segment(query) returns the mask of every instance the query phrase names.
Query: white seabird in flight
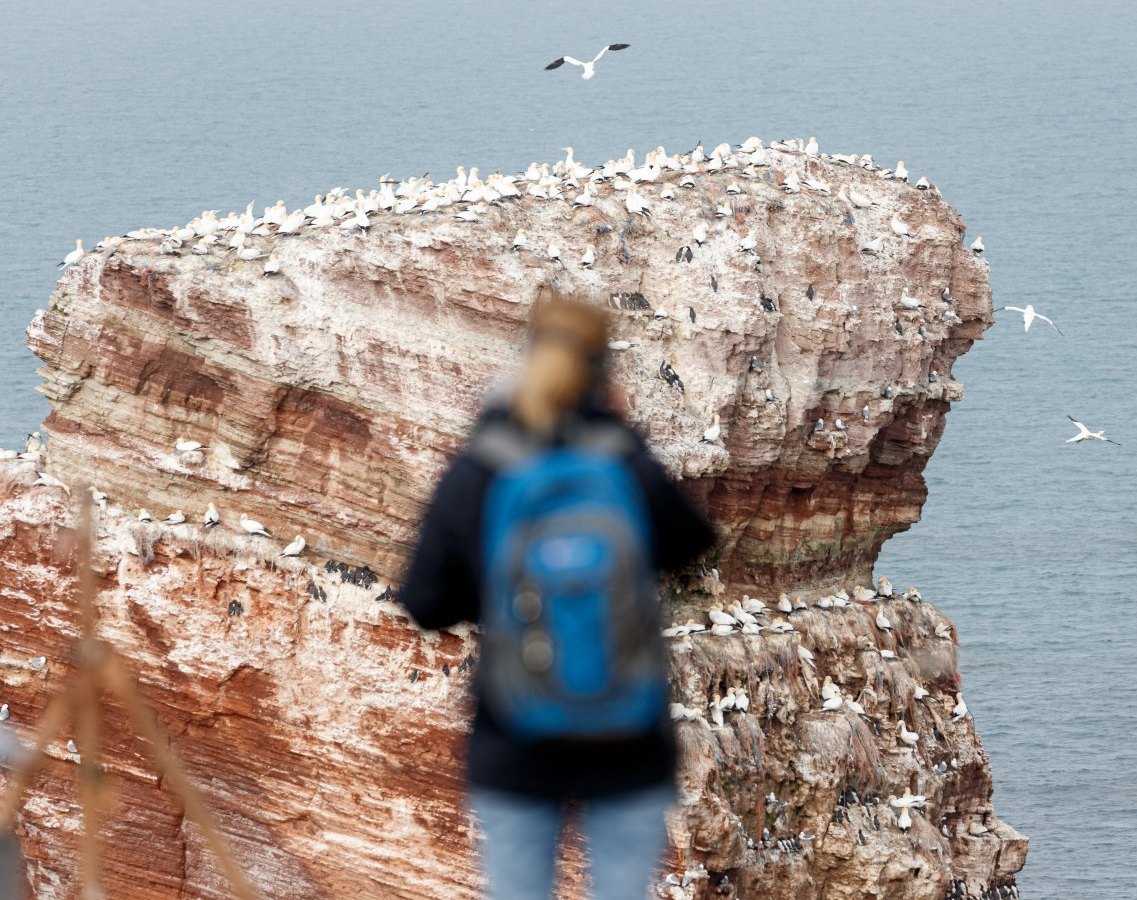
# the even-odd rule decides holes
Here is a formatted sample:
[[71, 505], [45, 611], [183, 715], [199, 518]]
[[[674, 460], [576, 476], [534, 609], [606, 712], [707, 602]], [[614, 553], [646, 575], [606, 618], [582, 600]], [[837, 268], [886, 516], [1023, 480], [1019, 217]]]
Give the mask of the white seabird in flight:
[[1081, 422], [1068, 415], [1067, 417], [1079, 429], [1079, 433], [1065, 441], [1067, 443], [1077, 443], [1092, 439], [1096, 439], [1115, 444], [1120, 446], [1119, 442], [1109, 439], [1104, 436], [1104, 429], [1096, 431], [1091, 431]]
[[560, 67], [566, 63], [583, 67], [582, 79], [587, 80], [592, 78], [595, 73], [595, 65], [603, 56], [606, 52], [626, 49], [631, 45], [624, 43], [614, 43], [606, 46], [590, 61], [585, 62], [569, 56], [564, 56], [555, 60], [544, 68], [548, 70], [552, 70]]
[[1048, 324], [1061, 335], [1063, 334], [1051, 319], [1036, 312], [1032, 304], [1028, 304], [1023, 308], [1012, 306], [1006, 306], [995, 309], [995, 312], [1006, 310], [1017, 312], [1022, 314], [1024, 323], [1024, 332], [1029, 332], [1031, 326], [1036, 319], [1044, 321]]

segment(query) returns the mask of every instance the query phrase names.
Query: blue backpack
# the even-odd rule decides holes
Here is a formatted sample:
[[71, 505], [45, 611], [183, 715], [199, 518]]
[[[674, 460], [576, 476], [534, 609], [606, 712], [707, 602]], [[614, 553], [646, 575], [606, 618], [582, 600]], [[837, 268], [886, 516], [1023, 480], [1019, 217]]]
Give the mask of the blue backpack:
[[635, 446], [631, 433], [617, 423], [575, 423], [563, 445], [541, 444], [510, 422], [488, 424], [475, 438], [471, 450], [494, 471], [485, 501], [484, 540], [483, 640], [479, 676], [484, 699], [497, 720], [511, 734], [525, 740], [598, 740], [626, 738], [649, 733], [665, 721], [669, 690], [651, 557], [651, 525], [641, 486], [626, 459]]

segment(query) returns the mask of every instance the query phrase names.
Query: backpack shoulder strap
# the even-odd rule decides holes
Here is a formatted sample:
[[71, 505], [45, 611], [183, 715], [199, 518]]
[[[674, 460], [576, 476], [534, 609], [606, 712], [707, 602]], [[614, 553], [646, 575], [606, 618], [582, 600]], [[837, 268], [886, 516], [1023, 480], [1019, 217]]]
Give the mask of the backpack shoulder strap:
[[487, 424], [478, 430], [471, 441], [468, 452], [475, 460], [494, 472], [510, 468], [519, 464], [535, 454], [541, 446], [539, 441], [512, 422], [506, 421], [496, 421]]

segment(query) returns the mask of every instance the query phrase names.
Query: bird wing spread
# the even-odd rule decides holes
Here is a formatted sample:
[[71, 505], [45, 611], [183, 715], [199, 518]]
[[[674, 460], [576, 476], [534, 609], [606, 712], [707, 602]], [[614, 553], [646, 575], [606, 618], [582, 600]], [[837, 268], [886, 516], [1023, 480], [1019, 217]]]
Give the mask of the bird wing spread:
[[562, 59], [562, 62], [566, 62], [573, 65], [582, 66], [582, 67], [586, 65], [585, 63], [572, 57], [568, 56], [564, 56]]
[[551, 63], [544, 68], [547, 70], [552, 70], [558, 68], [563, 65], [566, 61], [566, 57], [561, 57]]

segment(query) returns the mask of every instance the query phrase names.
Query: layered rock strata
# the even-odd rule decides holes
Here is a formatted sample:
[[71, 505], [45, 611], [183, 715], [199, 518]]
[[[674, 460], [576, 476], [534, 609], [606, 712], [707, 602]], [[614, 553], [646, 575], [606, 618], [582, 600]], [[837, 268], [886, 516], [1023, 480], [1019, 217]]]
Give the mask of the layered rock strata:
[[[615, 376], [651, 445], [711, 513], [721, 534], [713, 575], [680, 578], [665, 591], [666, 620], [705, 622], [707, 607], [748, 594], [801, 596], [805, 610], [759, 615], [764, 634], [693, 634], [673, 640], [674, 697], [696, 713], [678, 725], [684, 760], [682, 804], [671, 825], [673, 882], [660, 884], [661, 896], [942, 898], [959, 878], [972, 893], [1010, 881], [1025, 859], [1025, 840], [993, 815], [989, 767], [970, 719], [951, 716], [959, 683], [953, 631], [931, 604], [896, 598], [822, 609], [817, 599], [868, 582], [882, 541], [917, 520], [926, 491], [921, 473], [942, 432], [949, 403], [963, 395], [950, 367], [991, 321], [985, 264], [962, 246], [963, 222], [939, 197], [851, 165], [762, 149], [718, 173], [696, 171], [670, 202], [655, 197], [679, 172], [637, 190], [651, 205], [650, 219], [627, 212], [627, 190], [602, 182], [591, 206], [525, 196], [484, 207], [477, 222], [454, 220], [452, 211], [376, 216], [367, 234], [332, 228], [246, 241], [276, 255], [281, 272], [218, 250], [196, 256], [156, 239], [117, 241], [70, 270], [28, 331], [51, 403], [46, 459], [2, 463], [7, 484], [0, 509], [0, 686], [14, 727], [25, 733], [68, 668], [65, 646], [75, 629], [71, 561], [56, 548], [69, 514], [60, 488], [28, 486], [42, 467], [77, 489], [92, 482], [108, 495], [98, 553], [104, 633], [125, 652], [259, 889], [269, 897], [476, 897], [477, 875], [462, 807], [461, 748], [475, 644], [468, 633], [417, 634], [391, 598], [419, 516], [446, 458], [460, 443], [485, 390], [516, 363], [529, 304], [548, 287], [585, 291], [612, 306], [616, 320]], [[215, 865], [120, 723], [111, 723], [106, 753], [120, 800], [107, 845], [113, 897], [227, 896]], [[74, 885], [74, 760], [60, 747], [20, 818], [36, 896], [65, 897]], [[887, 799], [908, 789], [928, 797], [905, 833]], [[746, 692], [750, 708], [712, 716], [707, 702], [733, 688]], [[186, 511], [187, 525], [137, 524], [136, 508]], [[865, 711], [821, 708], [825, 675]], [[263, 521], [283, 542], [247, 536], [236, 526], [240, 512]], [[276, 560], [281, 544], [301, 532], [310, 544], [302, 560]], [[209, 500], [221, 510], [222, 525], [206, 533], [197, 523]], [[715, 414], [723, 424], [720, 441], [699, 442]], [[915, 750], [899, 740], [901, 718], [920, 736]], [[179, 437], [201, 441], [204, 452], [175, 452]], [[786, 193], [787, 178], [828, 188]], [[579, 876], [571, 865], [565, 896], [579, 895]], [[902, 238], [889, 225], [896, 214], [913, 234]], [[782, 618], [795, 629], [779, 636], [768, 627]], [[870, 208], [849, 203], [850, 191], [874, 200]], [[576, 263], [592, 244], [592, 268]]]

